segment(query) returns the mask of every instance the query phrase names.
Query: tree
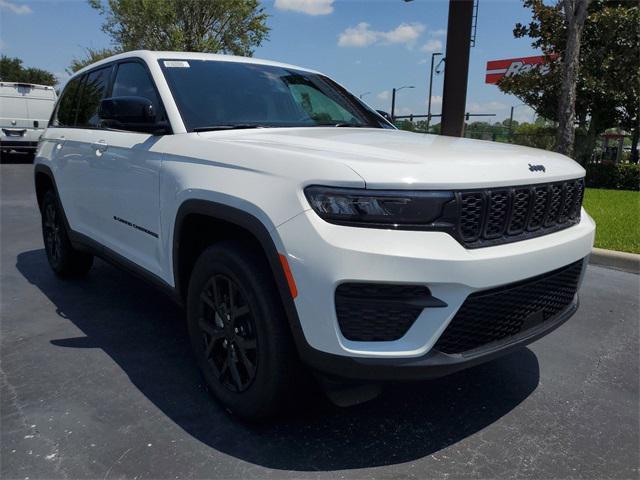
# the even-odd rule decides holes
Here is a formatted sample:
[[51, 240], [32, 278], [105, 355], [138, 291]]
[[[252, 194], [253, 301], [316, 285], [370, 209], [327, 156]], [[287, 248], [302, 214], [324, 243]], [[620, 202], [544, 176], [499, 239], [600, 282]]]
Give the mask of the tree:
[[591, 0], [563, 0], [564, 17], [567, 28], [567, 36], [565, 48], [562, 57], [562, 77], [558, 109], [558, 133], [556, 145], [556, 151], [568, 155], [573, 155], [575, 136], [575, 109], [578, 72], [580, 65], [580, 50], [582, 34], [587, 15], [588, 7]]
[[57, 85], [57, 79], [54, 74], [45, 70], [36, 68], [24, 68], [22, 59], [16, 58], [12, 58], [2, 55], [0, 58], [0, 81], [11, 82], [29, 83], [52, 86]]
[[[577, 77], [575, 112], [575, 119], [585, 132], [585, 139], [577, 144], [575, 155], [577, 159], [586, 159], [594, 149], [597, 138], [607, 127], [618, 126], [630, 131], [637, 137], [639, 104], [640, 74], [637, 64], [638, 52], [640, 48], [640, 9], [635, 1], [594, 0], [590, 4], [581, 39], [580, 66]], [[552, 121], [559, 121], [558, 109], [562, 80], [562, 65], [560, 61], [566, 46], [567, 27], [561, 4], [546, 4], [541, 0], [524, 0], [524, 5], [532, 10], [532, 21], [527, 25], [517, 24], [514, 30], [515, 38], [530, 37], [532, 46], [547, 55], [550, 68], [549, 73], [545, 75], [536, 70], [521, 75], [504, 78], [499, 84], [501, 91], [515, 95], [536, 110], [537, 114]]]
[[251, 56], [255, 47], [259, 46], [268, 36], [269, 29], [266, 24], [267, 15], [260, 6], [259, 0], [88, 0], [90, 5], [106, 17], [102, 30], [110, 36], [116, 49], [125, 51], [137, 49], [191, 51], [218, 53], [229, 53], [238, 55]]
[[74, 58], [69, 67], [65, 69], [68, 74], [72, 74], [93, 63], [121, 52], [119, 50], [106, 48], [102, 49], [85, 48], [85, 57], [81, 59]]

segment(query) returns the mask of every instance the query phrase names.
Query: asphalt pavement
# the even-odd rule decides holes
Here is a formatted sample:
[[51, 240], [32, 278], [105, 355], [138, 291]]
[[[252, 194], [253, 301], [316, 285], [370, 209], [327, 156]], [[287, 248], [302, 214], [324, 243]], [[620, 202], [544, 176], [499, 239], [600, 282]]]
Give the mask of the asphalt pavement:
[[0, 478], [262, 478], [639, 478], [639, 307], [640, 281], [638, 275], [592, 266], [587, 271], [579, 312], [553, 334], [508, 356], [449, 377], [427, 382], [389, 385], [378, 400], [346, 409], [331, 407], [319, 397], [271, 425], [251, 426], [229, 416], [205, 391], [188, 347], [183, 312], [151, 286], [98, 260], [85, 281], [61, 281], [52, 274], [45, 259], [33, 186], [31, 165], [0, 164], [1, 189], [0, 222], [0, 381], [1, 387]]

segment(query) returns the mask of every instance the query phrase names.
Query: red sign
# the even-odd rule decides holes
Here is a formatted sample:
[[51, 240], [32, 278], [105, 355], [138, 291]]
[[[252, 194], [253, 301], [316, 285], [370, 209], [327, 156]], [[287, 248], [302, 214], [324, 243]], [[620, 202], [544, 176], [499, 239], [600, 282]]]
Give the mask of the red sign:
[[492, 84], [496, 84], [501, 78], [528, 72], [532, 70], [539, 70], [541, 74], [546, 74], [549, 70], [549, 65], [545, 56], [533, 56], [527, 57], [489, 61], [487, 63], [487, 67], [485, 83]]

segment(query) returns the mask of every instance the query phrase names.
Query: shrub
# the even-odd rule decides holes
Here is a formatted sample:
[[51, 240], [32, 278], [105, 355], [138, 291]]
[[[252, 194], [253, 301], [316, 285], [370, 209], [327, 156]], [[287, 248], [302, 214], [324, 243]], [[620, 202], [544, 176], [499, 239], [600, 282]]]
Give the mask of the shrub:
[[556, 132], [556, 128], [537, 125], [533, 124], [524, 123], [516, 127], [512, 136], [512, 142], [521, 145], [548, 150], [552, 150], [555, 142]]
[[586, 166], [586, 183], [587, 187], [626, 190], [640, 190], [640, 164], [619, 164], [617, 165], [612, 162], [603, 162], [601, 163], [591, 163]]

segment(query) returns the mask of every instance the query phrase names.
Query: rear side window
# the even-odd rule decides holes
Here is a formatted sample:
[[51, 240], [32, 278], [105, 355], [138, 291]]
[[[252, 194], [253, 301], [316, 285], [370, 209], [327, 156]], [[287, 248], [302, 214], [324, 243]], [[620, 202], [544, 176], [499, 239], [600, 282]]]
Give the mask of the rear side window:
[[137, 62], [122, 63], [118, 67], [111, 95], [112, 97], [131, 96], [143, 97], [151, 101], [158, 116], [162, 117], [163, 113], [159, 99], [152, 80], [144, 66]]
[[81, 77], [77, 77], [69, 81], [64, 90], [58, 105], [55, 117], [53, 121], [53, 126], [62, 127], [71, 127], [75, 126], [75, 120], [77, 109], [77, 104], [78, 94], [81, 83]]
[[112, 66], [93, 71], [87, 74], [81, 90], [80, 100], [78, 106], [78, 110], [76, 126], [80, 128], [98, 128], [100, 125], [100, 120], [98, 116], [98, 111], [101, 100], [103, 99], [108, 85]]

